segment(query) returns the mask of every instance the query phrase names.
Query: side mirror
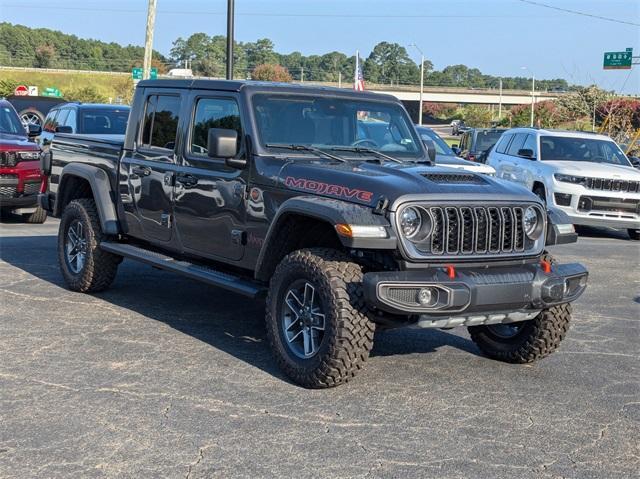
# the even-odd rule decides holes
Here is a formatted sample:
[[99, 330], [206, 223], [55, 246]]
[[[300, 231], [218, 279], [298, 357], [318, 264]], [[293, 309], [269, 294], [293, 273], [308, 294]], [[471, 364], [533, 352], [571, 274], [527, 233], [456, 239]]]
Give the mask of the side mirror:
[[535, 159], [533, 150], [529, 149], [522, 149], [518, 150], [518, 156], [523, 157], [529, 159]]
[[33, 138], [38, 136], [42, 133], [42, 129], [40, 125], [33, 124], [29, 124], [28, 127], [28, 136], [29, 138]]
[[454, 144], [451, 148], [454, 153], [459, 156], [461, 154], [461, 150], [457, 144]]
[[246, 160], [233, 158], [238, 154], [238, 135], [236, 130], [230, 129], [212, 128], [208, 130], [208, 156], [212, 158], [224, 158], [227, 165], [232, 167], [240, 169], [246, 167]]
[[426, 149], [428, 158], [429, 158], [432, 163], [435, 163], [436, 159], [436, 150], [434, 141], [430, 139], [423, 139], [423, 143]]
[[72, 134], [73, 132], [73, 128], [70, 126], [58, 126], [55, 128], [55, 132], [58, 133]]
[[633, 167], [638, 168], [640, 168], [640, 158], [632, 156], [633, 157], [629, 157], [629, 159]]

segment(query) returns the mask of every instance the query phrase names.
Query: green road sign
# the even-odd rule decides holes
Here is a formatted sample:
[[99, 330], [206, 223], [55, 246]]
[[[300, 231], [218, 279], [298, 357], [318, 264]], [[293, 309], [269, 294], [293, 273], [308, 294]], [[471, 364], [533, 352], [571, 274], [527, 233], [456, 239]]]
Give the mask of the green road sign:
[[46, 87], [42, 92], [42, 96], [55, 97], [62, 97], [60, 90], [54, 87]]
[[632, 48], [628, 48], [623, 52], [604, 52], [604, 58], [603, 69], [631, 69], [632, 61]]
[[[141, 68], [132, 68], [132, 77], [134, 81], [144, 80], [143, 79], [143, 69]], [[158, 74], [158, 70], [155, 67], [150, 69], [150, 79], [157, 79]]]

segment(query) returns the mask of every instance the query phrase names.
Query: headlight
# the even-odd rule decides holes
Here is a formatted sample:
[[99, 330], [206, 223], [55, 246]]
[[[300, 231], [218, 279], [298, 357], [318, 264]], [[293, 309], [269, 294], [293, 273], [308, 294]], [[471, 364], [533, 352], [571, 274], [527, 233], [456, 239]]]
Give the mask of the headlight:
[[560, 182], [564, 182], [569, 183], [582, 185], [586, 183], [585, 182], [586, 178], [578, 176], [569, 175], [556, 173], [554, 176], [555, 179]]
[[538, 209], [530, 206], [525, 211], [523, 217], [523, 224], [525, 233], [529, 239], [535, 240], [541, 236], [543, 229], [543, 219]]
[[39, 151], [10, 151], [8, 152], [0, 152], [0, 166], [12, 167], [17, 165], [21, 161], [30, 161], [39, 160]]
[[405, 237], [410, 238], [416, 235], [419, 230], [422, 223], [420, 212], [416, 208], [412, 207], [407, 207], [401, 212], [400, 219], [400, 226], [403, 233]]

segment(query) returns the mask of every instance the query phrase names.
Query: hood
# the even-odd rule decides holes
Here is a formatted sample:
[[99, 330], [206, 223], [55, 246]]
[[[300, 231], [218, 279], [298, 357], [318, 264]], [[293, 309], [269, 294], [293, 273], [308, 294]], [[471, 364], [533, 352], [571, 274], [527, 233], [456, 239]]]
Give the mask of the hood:
[[495, 174], [495, 169], [488, 165], [481, 163], [473, 162], [451, 155], [442, 155], [436, 154], [436, 165], [441, 166], [446, 166], [446, 167], [462, 169], [468, 171], [472, 171], [480, 173], [489, 174], [487, 173]]
[[640, 181], [640, 171], [631, 166], [625, 166], [601, 163], [580, 161], [543, 161], [542, 164], [552, 166], [557, 173], [589, 177], [594, 177], [612, 179], [622, 178], [622, 179]]
[[537, 197], [523, 187], [517, 184], [470, 172], [455, 171], [450, 168], [423, 164], [386, 162], [383, 164], [352, 161], [345, 163], [334, 164], [324, 161], [312, 161], [304, 159], [297, 159], [288, 162], [280, 169], [277, 180], [280, 187], [310, 194], [339, 199], [350, 202], [375, 206], [380, 199], [387, 199], [393, 210], [397, 201], [409, 197], [413, 200], [446, 201], [539, 201]]
[[4, 133], [0, 132], [0, 151], [35, 151], [39, 150], [38, 145], [33, 142], [29, 140], [27, 136], [17, 135]]

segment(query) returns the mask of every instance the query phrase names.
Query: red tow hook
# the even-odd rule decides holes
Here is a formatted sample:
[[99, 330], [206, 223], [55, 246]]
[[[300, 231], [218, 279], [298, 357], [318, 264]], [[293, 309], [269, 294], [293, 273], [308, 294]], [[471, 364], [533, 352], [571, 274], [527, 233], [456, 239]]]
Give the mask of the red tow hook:
[[452, 265], [446, 265], [444, 269], [450, 279], [455, 279], [456, 274], [455, 271], [455, 267]]
[[544, 273], [546, 274], [550, 274], [551, 272], [551, 264], [549, 261], [545, 260], [541, 260], [540, 264]]

